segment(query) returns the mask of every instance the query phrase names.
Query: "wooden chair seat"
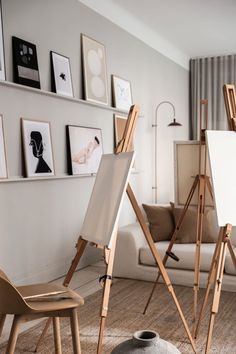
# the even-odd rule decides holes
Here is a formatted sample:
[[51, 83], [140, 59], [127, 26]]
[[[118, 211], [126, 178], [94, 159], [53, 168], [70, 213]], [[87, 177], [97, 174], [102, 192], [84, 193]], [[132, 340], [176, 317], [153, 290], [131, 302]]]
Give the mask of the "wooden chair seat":
[[[76, 307], [84, 304], [84, 300], [79, 294], [72, 290], [62, 285], [52, 284], [36, 284], [24, 286], [16, 287], [16, 288], [22, 296], [30, 309], [30, 313], [34, 313], [48, 311], [55, 311], [68, 309]], [[54, 295], [44, 296], [37, 301], [37, 295], [44, 294], [49, 294], [54, 292], [56, 293], [59, 292], [63, 292]], [[32, 296], [32, 299], [28, 298]]]
[[62, 354], [61, 348], [60, 329], [59, 317], [70, 317], [72, 336], [74, 354], [81, 354], [80, 344], [79, 340], [78, 307], [84, 303], [83, 298], [72, 290], [64, 286], [50, 283], [48, 284], [35, 284], [24, 286], [15, 287], [10, 281], [3, 271], [0, 270], [0, 336], [4, 324], [5, 318], [7, 314], [13, 314], [14, 318], [6, 351], [6, 354], [13, 354], [15, 350], [19, 329], [21, 323], [44, 317], [53, 317], [53, 323], [55, 350], [55, 354]]

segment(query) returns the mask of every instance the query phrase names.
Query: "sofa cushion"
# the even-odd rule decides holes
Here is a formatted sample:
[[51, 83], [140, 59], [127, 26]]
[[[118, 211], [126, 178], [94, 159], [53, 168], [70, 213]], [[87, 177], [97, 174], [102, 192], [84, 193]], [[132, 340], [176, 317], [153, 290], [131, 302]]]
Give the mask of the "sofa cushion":
[[[195, 270], [195, 253], [196, 249], [195, 244], [174, 244], [172, 251], [180, 258], [179, 262], [175, 261], [169, 257], [167, 263], [167, 268], [173, 268], [189, 270]], [[200, 267], [201, 271], [209, 271], [210, 269], [211, 262], [215, 247], [214, 243], [206, 244], [206, 243], [201, 245], [201, 265]], [[155, 262], [150, 250], [148, 246], [140, 248], [139, 256], [139, 260], [140, 264], [144, 265], [155, 266]], [[169, 244], [166, 240], [161, 242], [155, 243], [155, 245], [162, 259], [163, 258]]]
[[172, 211], [170, 206], [165, 206], [167, 207], [162, 206], [152, 205], [143, 204], [143, 208], [147, 216], [148, 221], [149, 223], [149, 227], [152, 237], [155, 242], [158, 241], [170, 240], [171, 237], [174, 230], [174, 221]]
[[[197, 208], [189, 207], [185, 215], [181, 226], [178, 232], [177, 237], [177, 242], [182, 243], [196, 243], [197, 221]], [[217, 225], [216, 217], [216, 213], [214, 209], [210, 208], [206, 208], [204, 215], [203, 222], [202, 243], [213, 243], [217, 240], [219, 232], [219, 228]], [[176, 226], [178, 221], [181, 216], [183, 212], [183, 208], [172, 207]]]
[[[230, 275], [236, 275], [236, 270], [234, 265], [232, 261], [231, 255], [230, 254], [228, 250], [226, 257], [225, 264], [225, 273], [229, 274]], [[236, 248], [235, 246], [234, 251], [235, 257], [236, 255]]]

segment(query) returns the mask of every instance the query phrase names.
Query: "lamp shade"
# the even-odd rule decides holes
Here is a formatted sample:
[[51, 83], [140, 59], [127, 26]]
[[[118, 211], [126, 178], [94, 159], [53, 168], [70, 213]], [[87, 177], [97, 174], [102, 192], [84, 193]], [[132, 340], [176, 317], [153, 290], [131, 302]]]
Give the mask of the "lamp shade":
[[171, 126], [182, 126], [182, 124], [177, 122], [175, 118], [174, 117], [172, 122], [168, 124], [169, 128]]

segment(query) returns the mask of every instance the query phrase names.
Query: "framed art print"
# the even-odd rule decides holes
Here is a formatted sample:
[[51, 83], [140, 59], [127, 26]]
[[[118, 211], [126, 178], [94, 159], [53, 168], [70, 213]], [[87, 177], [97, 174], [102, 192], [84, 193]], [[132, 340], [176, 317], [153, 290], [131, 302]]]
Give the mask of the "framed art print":
[[97, 173], [97, 172], [103, 152], [102, 135], [101, 129], [97, 128], [84, 127], [80, 126], [68, 125], [67, 128], [68, 150], [68, 164], [69, 174], [76, 175], [80, 175], [93, 174]]
[[[124, 132], [127, 120], [127, 117], [122, 116], [115, 114], [114, 113], [114, 118], [115, 136], [115, 148], [116, 148], [119, 142], [123, 137]], [[130, 151], [134, 151], [134, 145], [132, 140]]]
[[105, 49], [104, 45], [91, 38], [88, 37], [82, 34], [82, 54], [83, 70], [84, 84], [85, 98], [86, 100], [106, 105], [108, 104], [107, 74], [106, 63]]
[[36, 45], [35, 45], [24, 40], [20, 39], [16, 37], [12, 37], [13, 53], [13, 70], [14, 82], [20, 84], [40, 89], [40, 81], [38, 65]]
[[1, 0], [0, 1], [0, 80], [4, 80], [6, 79], [5, 72], [5, 65], [4, 48], [3, 29], [2, 11]]
[[3, 117], [4, 116], [0, 115], [0, 179], [4, 179], [7, 178], [7, 170], [6, 155], [5, 142], [4, 138], [3, 121]]
[[27, 177], [34, 177], [47, 176], [54, 175], [54, 165], [52, 147], [51, 134], [50, 127], [50, 123], [42, 121], [32, 120], [22, 118], [22, 133], [24, 152], [25, 165], [26, 169], [26, 173]]
[[129, 111], [131, 104], [132, 106], [132, 101], [131, 84], [130, 82], [119, 77], [114, 75], [112, 75], [112, 80], [113, 96], [115, 109], [116, 108], [124, 110]]
[[69, 58], [59, 54], [52, 51], [50, 52], [51, 58], [51, 67], [52, 87], [52, 91], [64, 96], [73, 97], [73, 91], [71, 74]]

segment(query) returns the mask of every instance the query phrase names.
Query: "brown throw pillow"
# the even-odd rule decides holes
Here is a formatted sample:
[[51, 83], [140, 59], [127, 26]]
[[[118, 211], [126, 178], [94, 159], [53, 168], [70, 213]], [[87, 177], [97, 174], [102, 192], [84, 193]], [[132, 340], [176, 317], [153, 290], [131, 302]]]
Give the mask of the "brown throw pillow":
[[[189, 207], [185, 215], [181, 226], [178, 232], [177, 237], [177, 243], [196, 243], [197, 221], [197, 208]], [[204, 215], [203, 223], [202, 242], [205, 243], [213, 243], [217, 241], [219, 229], [216, 222], [216, 214], [214, 209], [210, 208], [206, 208]], [[176, 226], [184, 208], [178, 208], [174, 207], [173, 212]]]
[[159, 241], [170, 240], [171, 237], [174, 230], [174, 220], [172, 210], [170, 206], [165, 207], [161, 206], [153, 205], [149, 205], [143, 204], [143, 207], [146, 213], [149, 224], [149, 228], [153, 239], [155, 242]]

